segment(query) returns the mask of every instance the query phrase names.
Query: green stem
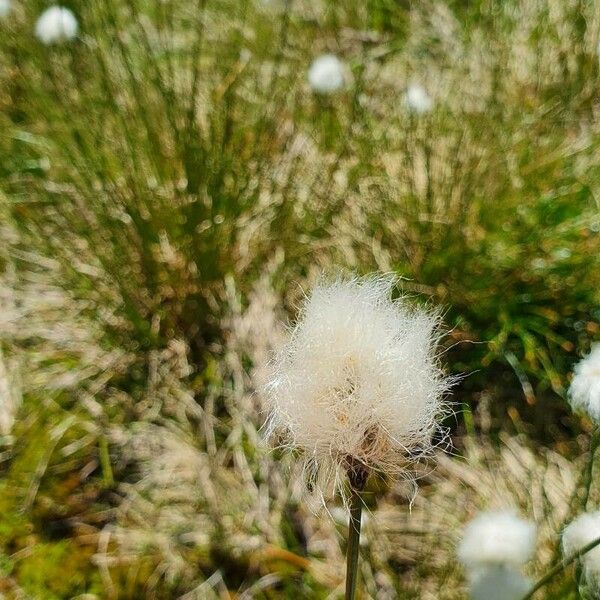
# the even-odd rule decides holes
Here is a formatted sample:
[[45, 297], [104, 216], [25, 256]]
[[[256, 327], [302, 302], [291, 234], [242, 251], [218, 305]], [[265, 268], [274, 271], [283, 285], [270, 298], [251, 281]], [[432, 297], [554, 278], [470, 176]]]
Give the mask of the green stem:
[[593, 470], [595, 454], [600, 444], [600, 429], [597, 429], [593, 432], [590, 444], [590, 454], [585, 473], [584, 485], [583, 510], [586, 511], [590, 494], [590, 492], [593, 480]]
[[599, 545], [600, 545], [600, 538], [597, 538], [573, 554], [567, 559], [561, 562], [554, 567], [536, 583], [526, 595], [521, 600], [528, 600], [532, 598], [538, 590], [545, 586], [548, 583], [557, 575], [578, 559]]
[[104, 486], [111, 489], [114, 485], [114, 479], [110, 461], [108, 442], [105, 436], [101, 435], [99, 439], [99, 456], [102, 470]]
[[[581, 507], [586, 511], [592, 485], [593, 481], [593, 474], [594, 458], [597, 450], [600, 445], [600, 428], [596, 428], [592, 433], [590, 441], [588, 460], [578, 479], [577, 483], [569, 503], [569, 512], [564, 521], [563, 526], [572, 521], [580, 509], [578, 498], [582, 487], [584, 491]], [[560, 555], [560, 544], [557, 544], [554, 551], [552, 562], [558, 561]]]
[[[584, 494], [582, 500], [582, 508], [584, 513], [587, 509], [591, 488], [593, 481], [593, 469], [595, 456], [600, 440], [599, 430], [597, 428], [592, 434], [588, 461], [584, 473]], [[579, 565], [576, 571], [576, 581], [577, 589], [579, 590], [582, 584], [583, 570]]]
[[360, 537], [362, 506], [362, 499], [358, 490], [352, 488], [350, 500], [350, 515], [348, 535], [347, 558], [346, 585], [345, 600], [354, 600], [358, 574], [358, 564]]

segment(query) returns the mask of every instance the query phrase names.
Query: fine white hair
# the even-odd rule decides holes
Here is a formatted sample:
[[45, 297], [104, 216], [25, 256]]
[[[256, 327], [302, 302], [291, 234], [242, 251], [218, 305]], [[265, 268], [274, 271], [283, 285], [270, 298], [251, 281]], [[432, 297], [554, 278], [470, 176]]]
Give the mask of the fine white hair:
[[419, 114], [423, 114], [432, 110], [433, 106], [433, 101], [425, 89], [420, 85], [416, 84], [412, 84], [407, 88], [406, 95], [406, 102], [410, 110]]
[[0, 18], [2, 18], [7, 17], [11, 10], [11, 0], [0, 0]]
[[592, 348], [590, 353], [575, 366], [573, 378], [569, 390], [569, 396], [571, 405], [574, 410], [587, 413], [596, 423], [600, 423], [600, 344], [595, 344]]
[[308, 80], [311, 87], [315, 92], [322, 94], [329, 94], [341, 89], [344, 85], [345, 80], [344, 65], [334, 54], [325, 54], [316, 58], [312, 63], [308, 72]]
[[[585, 513], [579, 516], [566, 527], [562, 535], [562, 548], [564, 557], [568, 558], [581, 549], [595, 540], [600, 538], [600, 511]], [[581, 560], [588, 583], [599, 585], [600, 581], [600, 546], [597, 546], [585, 554]]]
[[481, 513], [466, 525], [463, 537], [458, 548], [458, 557], [467, 570], [475, 570], [486, 566], [499, 565], [518, 567], [527, 562], [532, 556], [535, 550], [536, 532], [535, 524], [518, 516], [513, 511], [491, 511]]
[[443, 397], [451, 382], [440, 370], [435, 349], [439, 338], [439, 314], [409, 305], [404, 298], [392, 300], [391, 294], [396, 282], [394, 277], [367, 277], [318, 283], [306, 299], [287, 343], [272, 363], [266, 390], [268, 412], [267, 433], [280, 433], [286, 445], [303, 450], [310, 482], [323, 492], [332, 481], [339, 487], [349, 463], [362, 465], [365, 470], [408, 476], [407, 464], [431, 450], [431, 439], [446, 408]]
[[469, 591], [471, 600], [521, 600], [531, 588], [533, 584], [531, 580], [526, 577], [518, 570], [512, 567], [501, 565], [496, 565], [477, 570], [470, 577]]
[[35, 30], [35, 34], [41, 42], [47, 45], [65, 40], [70, 40], [76, 37], [78, 32], [78, 23], [76, 18], [72, 11], [67, 8], [55, 5], [48, 8], [40, 15], [36, 23]]

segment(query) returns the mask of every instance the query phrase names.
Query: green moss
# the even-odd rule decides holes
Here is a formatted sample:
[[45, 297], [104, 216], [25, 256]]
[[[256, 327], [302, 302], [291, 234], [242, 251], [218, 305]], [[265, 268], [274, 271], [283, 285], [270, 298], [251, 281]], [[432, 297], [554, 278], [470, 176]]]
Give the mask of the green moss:
[[91, 567], [92, 550], [83, 548], [70, 540], [65, 540], [55, 543], [37, 543], [30, 547], [30, 552], [14, 564], [13, 573], [26, 593], [41, 600], [61, 600], [85, 593], [99, 593], [102, 589], [100, 578], [95, 568]]

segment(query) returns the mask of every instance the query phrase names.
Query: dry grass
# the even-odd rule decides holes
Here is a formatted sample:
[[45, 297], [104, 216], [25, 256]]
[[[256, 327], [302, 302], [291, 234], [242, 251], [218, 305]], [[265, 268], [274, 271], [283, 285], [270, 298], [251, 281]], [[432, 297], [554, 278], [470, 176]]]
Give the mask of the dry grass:
[[[66, 598], [85, 593], [101, 598], [338, 598], [343, 586], [346, 517], [335, 499], [319, 512], [305, 500], [297, 466], [268, 448], [261, 434], [260, 376], [301, 296], [322, 270], [393, 271], [404, 278], [403, 291], [446, 308], [448, 370], [470, 374], [456, 392], [454, 456], [439, 455], [437, 470], [423, 474], [421, 491], [410, 507], [410, 489], [373, 481], [362, 551], [365, 598], [463, 598], [466, 591], [453, 553], [462, 525], [480, 509], [511, 505], [540, 524], [539, 551], [529, 570], [535, 577], [552, 561], [557, 535], [569, 512], [591, 426], [568, 415], [564, 396], [573, 362], [600, 333], [598, 118], [600, 6], [571, 0], [456, 3], [427, 1], [408, 7], [395, 2], [216, 2], [101, 0], [71, 3], [82, 24], [83, 38], [72, 45], [44, 49], [30, 35], [41, 3], [17, 3], [11, 20], [0, 25], [0, 457], [3, 478], [0, 484], [0, 592], [11, 598]], [[352, 71], [348, 89], [331, 98], [313, 95], [304, 79], [308, 63], [325, 50], [340, 55]], [[411, 80], [424, 84], [436, 108], [420, 118], [408, 112], [402, 96]], [[574, 592], [569, 573], [551, 590], [556, 598], [571, 598]]]

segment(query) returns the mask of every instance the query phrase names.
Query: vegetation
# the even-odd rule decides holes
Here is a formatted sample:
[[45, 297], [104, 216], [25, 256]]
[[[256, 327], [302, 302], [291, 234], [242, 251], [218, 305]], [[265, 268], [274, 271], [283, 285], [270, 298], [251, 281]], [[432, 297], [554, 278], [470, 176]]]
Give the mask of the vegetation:
[[[453, 554], [463, 524], [480, 508], [511, 505], [535, 518], [544, 527], [530, 575], [541, 576], [554, 559], [559, 530], [570, 516], [592, 424], [570, 413], [565, 398], [572, 366], [600, 335], [599, 5], [581, 0], [442, 2], [351, 1], [77, 0], [65, 2], [79, 20], [78, 38], [47, 46], [34, 37], [35, 22], [47, 3], [16, 1], [0, 25], [0, 471], [0, 592], [8, 598], [69, 598], [88, 593], [100, 598], [326, 598], [342, 596], [345, 516], [314, 516], [299, 495], [297, 469], [261, 439], [260, 375], [300, 297], [322, 271], [394, 272], [403, 278], [401, 291], [421, 302], [443, 305], [447, 330], [445, 361], [451, 374], [466, 374], [454, 391], [458, 414], [449, 420], [455, 452], [425, 475], [410, 515], [410, 490], [384, 483], [365, 526], [361, 579], [365, 598], [465, 598], [464, 578]], [[305, 77], [312, 60], [321, 53], [334, 53], [348, 66], [345, 88], [329, 95], [313, 93]], [[417, 81], [433, 99], [432, 111], [417, 114], [405, 103], [405, 88]], [[566, 570], [544, 597], [576, 598], [573, 570]], [[591, 505], [600, 500], [600, 491], [592, 486]]]

